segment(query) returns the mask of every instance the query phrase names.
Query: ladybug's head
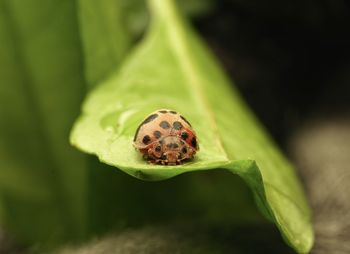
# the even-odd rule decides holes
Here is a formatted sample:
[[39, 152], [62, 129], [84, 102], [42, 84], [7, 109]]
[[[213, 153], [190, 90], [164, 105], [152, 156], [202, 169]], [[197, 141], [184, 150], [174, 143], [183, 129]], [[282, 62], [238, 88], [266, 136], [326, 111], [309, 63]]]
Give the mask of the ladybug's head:
[[177, 136], [166, 136], [154, 144], [150, 151], [153, 156], [156, 157], [159, 162], [163, 164], [172, 165], [180, 164], [182, 160], [190, 158], [194, 155], [195, 151], [185, 142], [181, 138]]

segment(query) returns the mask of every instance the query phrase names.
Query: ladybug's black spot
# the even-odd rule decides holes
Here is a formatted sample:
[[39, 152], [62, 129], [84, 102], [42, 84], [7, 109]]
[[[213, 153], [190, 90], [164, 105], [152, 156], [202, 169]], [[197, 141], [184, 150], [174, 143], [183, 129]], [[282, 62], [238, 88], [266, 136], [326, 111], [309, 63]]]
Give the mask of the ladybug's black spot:
[[157, 112], [164, 114], [168, 112], [165, 110], [161, 110]]
[[179, 130], [183, 127], [181, 123], [177, 121], [176, 120], [173, 124], [173, 128], [177, 130]]
[[149, 116], [148, 116], [138, 127], [135, 134], [134, 139], [133, 141], [135, 142], [136, 140], [140, 129], [143, 125], [152, 121], [159, 116], [157, 115], [159, 114], [153, 114]]
[[186, 118], [181, 115], [180, 114], [180, 118], [186, 122], [190, 127], [191, 125]]
[[166, 121], [162, 121], [159, 125], [161, 128], [166, 129], [170, 128], [170, 124]]
[[154, 131], [153, 136], [154, 134], [154, 138], [155, 136], [158, 140], [161, 136], [161, 132], [157, 130], [158, 131]]
[[188, 133], [187, 132], [183, 132], [181, 135], [181, 137], [184, 141], [185, 140], [188, 138]]
[[155, 149], [155, 151], [160, 152], [161, 150], [161, 146], [157, 146]]
[[152, 140], [151, 139], [149, 135], [145, 135], [142, 140], [142, 141], [145, 145], [150, 144], [148, 143]]
[[173, 110], [169, 111], [169, 113], [176, 114], [178, 113], [175, 111], [171, 111]]
[[187, 148], [185, 147], [183, 147], [181, 151], [182, 151], [183, 154], [186, 154], [187, 152]]
[[162, 154], [160, 158], [160, 159], [165, 160], [167, 159], [166, 155], [164, 154]]
[[152, 121], [159, 116], [157, 115], [159, 114], [153, 114], [149, 116], [142, 122], [141, 126], [142, 125], [143, 125]]
[[194, 147], [197, 147], [197, 142], [195, 137], [193, 137], [191, 141], [191, 145]]

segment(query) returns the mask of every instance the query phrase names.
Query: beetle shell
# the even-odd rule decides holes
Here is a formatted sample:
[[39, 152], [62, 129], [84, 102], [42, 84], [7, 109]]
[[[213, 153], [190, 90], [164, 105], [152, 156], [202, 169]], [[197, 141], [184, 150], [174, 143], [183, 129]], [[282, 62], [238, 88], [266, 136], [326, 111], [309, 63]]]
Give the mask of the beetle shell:
[[145, 159], [152, 163], [167, 165], [175, 165], [180, 164], [185, 160], [191, 159], [199, 149], [196, 135], [189, 122], [181, 115], [174, 110], [164, 109], [160, 109], [150, 114], [138, 127], [133, 140], [135, 148], [139, 150]]

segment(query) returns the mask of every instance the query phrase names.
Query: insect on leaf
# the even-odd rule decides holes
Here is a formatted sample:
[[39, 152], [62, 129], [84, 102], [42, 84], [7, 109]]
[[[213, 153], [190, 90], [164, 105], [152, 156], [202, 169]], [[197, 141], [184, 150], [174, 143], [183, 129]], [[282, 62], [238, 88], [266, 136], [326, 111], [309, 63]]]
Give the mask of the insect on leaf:
[[[162, 180], [187, 172], [222, 168], [242, 177], [252, 190], [258, 206], [265, 216], [275, 223], [286, 240], [297, 251], [303, 253], [310, 251], [313, 241], [313, 233], [310, 221], [310, 212], [300, 184], [292, 167], [271, 141], [232, 86], [215, 59], [197, 35], [178, 12], [172, 0], [149, 0], [152, 19], [148, 33], [145, 39], [120, 70], [90, 93], [84, 104], [82, 114], [77, 121], [71, 134], [71, 143], [85, 152], [97, 155], [101, 161], [119, 168], [129, 174], [143, 180]], [[133, 135], [145, 116], [160, 108], [170, 108], [182, 113], [191, 123], [197, 134], [201, 150], [191, 162], [177, 166], [149, 165], [132, 146]]]

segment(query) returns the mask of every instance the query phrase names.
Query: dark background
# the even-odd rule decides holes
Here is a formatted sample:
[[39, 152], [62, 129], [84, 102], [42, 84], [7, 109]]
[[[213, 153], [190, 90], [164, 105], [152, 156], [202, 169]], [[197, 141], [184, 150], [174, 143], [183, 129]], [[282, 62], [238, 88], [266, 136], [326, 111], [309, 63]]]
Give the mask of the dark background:
[[314, 114], [348, 112], [350, 104], [350, 72], [349, 2], [339, 0], [309, 1], [285, 1], [223, 0], [216, 2], [211, 12], [207, 15], [195, 19], [195, 26], [204, 37], [223, 63], [226, 69], [245, 99], [279, 144], [285, 146], [286, 138], [304, 121]]

